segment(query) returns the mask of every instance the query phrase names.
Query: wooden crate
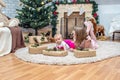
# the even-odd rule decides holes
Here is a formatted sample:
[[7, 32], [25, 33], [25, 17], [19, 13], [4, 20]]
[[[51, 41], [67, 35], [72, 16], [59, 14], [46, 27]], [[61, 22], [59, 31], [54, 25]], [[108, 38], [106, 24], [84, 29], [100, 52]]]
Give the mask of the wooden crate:
[[91, 57], [97, 56], [96, 55], [96, 51], [92, 49], [87, 50], [89, 51], [84, 51], [76, 50], [76, 49], [72, 52], [74, 52], [74, 56], [78, 58]]
[[42, 54], [50, 56], [64, 56], [68, 55], [68, 52], [66, 51], [51, 51], [43, 50]]
[[42, 54], [42, 50], [43, 50], [47, 49], [47, 45], [42, 45], [35, 47], [29, 46], [29, 53], [34, 54]]

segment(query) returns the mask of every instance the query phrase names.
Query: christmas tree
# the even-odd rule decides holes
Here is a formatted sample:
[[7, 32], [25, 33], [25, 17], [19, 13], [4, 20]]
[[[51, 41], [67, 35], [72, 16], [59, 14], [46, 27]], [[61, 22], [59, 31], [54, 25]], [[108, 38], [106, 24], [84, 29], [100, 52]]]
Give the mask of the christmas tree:
[[52, 1], [50, 0], [20, 0], [22, 8], [17, 10], [18, 15], [16, 17], [20, 20], [21, 24], [20, 25], [25, 28], [31, 28], [35, 29], [35, 33], [37, 36], [37, 30], [42, 28], [50, 24], [51, 22], [51, 18], [52, 14], [51, 5], [48, 4]]

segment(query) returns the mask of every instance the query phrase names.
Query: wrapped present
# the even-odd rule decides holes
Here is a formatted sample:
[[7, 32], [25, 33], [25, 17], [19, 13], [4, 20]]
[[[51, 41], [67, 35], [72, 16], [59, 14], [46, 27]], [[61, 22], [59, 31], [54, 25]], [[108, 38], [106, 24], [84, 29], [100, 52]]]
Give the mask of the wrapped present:
[[35, 44], [37, 45], [34, 44], [32, 45], [30, 45], [29, 48], [29, 53], [34, 54], [42, 54], [42, 50], [43, 50], [47, 49], [47, 45], [43, 45], [42, 44], [40, 45], [39, 45]]
[[74, 52], [74, 56], [78, 58], [91, 57], [97, 56], [96, 55], [96, 51], [92, 49], [82, 50], [78, 50], [76, 49], [72, 52]]
[[63, 50], [59, 51], [48, 50], [44, 50], [43, 49], [42, 54], [50, 56], [60, 56], [58, 57], [62, 56], [60, 57], [68, 55], [68, 52]]

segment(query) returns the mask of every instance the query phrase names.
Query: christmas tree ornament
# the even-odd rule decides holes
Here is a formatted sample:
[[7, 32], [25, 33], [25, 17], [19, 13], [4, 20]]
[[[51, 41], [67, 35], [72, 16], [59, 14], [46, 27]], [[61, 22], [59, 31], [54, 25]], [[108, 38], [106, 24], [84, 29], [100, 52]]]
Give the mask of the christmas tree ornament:
[[75, 3], [78, 1], [76, 0], [71, 1], [74, 3]]
[[59, 1], [56, 1], [55, 4], [59, 5]]
[[40, 11], [41, 7], [39, 7], [38, 6], [37, 11]]
[[41, 5], [44, 5], [44, 2], [41, 2]]
[[48, 16], [48, 19], [50, 19], [50, 16]]
[[54, 10], [53, 14], [56, 15], [59, 13], [55, 11]]
[[93, 15], [94, 18], [97, 18], [98, 14], [95, 12]]
[[85, 0], [86, 3], [89, 3], [91, 1], [89, 0]]

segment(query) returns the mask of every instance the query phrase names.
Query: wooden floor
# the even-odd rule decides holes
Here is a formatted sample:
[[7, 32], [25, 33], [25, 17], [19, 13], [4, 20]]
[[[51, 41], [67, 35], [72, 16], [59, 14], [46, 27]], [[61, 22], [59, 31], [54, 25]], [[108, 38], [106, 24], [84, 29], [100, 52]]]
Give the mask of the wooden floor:
[[37, 64], [26, 62], [23, 61], [17, 58], [14, 54], [15, 53], [12, 53], [5, 56], [1, 57], [0, 58], [0, 80], [120, 80], [120, 56], [108, 59], [98, 62], [85, 64], [73, 65], [53, 65]]

